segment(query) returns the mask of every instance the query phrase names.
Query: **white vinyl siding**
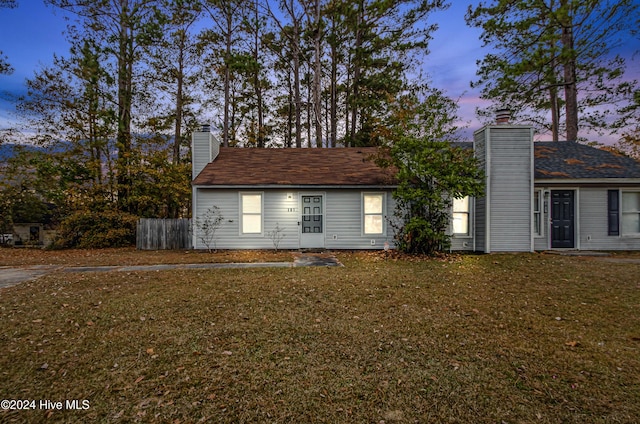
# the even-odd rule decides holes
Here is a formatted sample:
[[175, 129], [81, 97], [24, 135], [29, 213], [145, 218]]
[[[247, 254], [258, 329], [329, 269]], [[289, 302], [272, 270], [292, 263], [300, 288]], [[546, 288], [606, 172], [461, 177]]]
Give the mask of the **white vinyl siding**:
[[[363, 191], [355, 189], [356, 190], [327, 190], [325, 207], [326, 213], [326, 249], [382, 249], [385, 242], [393, 243], [393, 239], [387, 233], [386, 218], [383, 224], [384, 234], [364, 234]], [[395, 203], [390, 191], [369, 192], [373, 194], [384, 193], [384, 202], [383, 211], [394, 211]]]
[[262, 198], [263, 198], [262, 193], [240, 193], [241, 215], [240, 217], [241, 221], [241, 234], [262, 234], [262, 213], [263, 209]]
[[640, 236], [640, 192], [627, 192], [623, 191], [621, 194], [621, 201], [622, 205], [621, 212], [621, 234], [624, 236]]
[[[224, 219], [221, 226], [216, 232], [216, 248], [221, 249], [274, 249], [273, 241], [268, 235], [278, 226], [281, 230], [282, 238], [279, 245], [279, 249], [299, 249], [300, 245], [302, 209], [300, 203], [300, 196], [319, 193], [318, 191], [308, 192], [292, 188], [276, 189], [265, 189], [261, 191], [241, 191], [231, 188], [216, 189], [195, 187], [194, 204], [194, 216], [203, 216], [207, 209], [213, 206], [218, 206]], [[387, 241], [393, 249], [393, 237], [387, 234], [386, 215], [384, 219], [384, 234], [363, 235], [363, 189], [330, 189], [321, 192], [325, 198], [325, 208], [324, 233], [326, 238], [325, 245], [326, 249], [382, 249]], [[242, 234], [242, 209], [240, 194], [262, 194], [262, 233]], [[373, 194], [384, 194], [383, 210], [385, 214], [396, 207], [390, 189], [367, 192]], [[197, 250], [206, 248], [194, 233], [194, 245]]]
[[486, 127], [474, 133], [476, 144], [476, 154], [485, 173], [487, 182], [484, 195], [476, 204], [478, 221], [476, 250], [487, 252], [524, 252], [533, 250], [532, 198], [533, 194], [533, 148], [531, 127], [499, 125]]
[[374, 194], [366, 193], [363, 196], [363, 232], [367, 235], [380, 235], [384, 233], [384, 208], [385, 198], [384, 193], [378, 193]]
[[[575, 189], [577, 194], [576, 223], [576, 247], [581, 250], [640, 250], [640, 235], [610, 236], [608, 232], [608, 191], [616, 187], [588, 188], [567, 187], [561, 189]], [[543, 237], [535, 239], [535, 250], [545, 250], [550, 248], [549, 236], [547, 231]], [[543, 222], [548, 224], [549, 214], [543, 207]], [[550, 190], [549, 186], [543, 189]], [[620, 221], [622, 228], [622, 217]], [[623, 188], [620, 198], [622, 198]]]
[[220, 142], [214, 135], [209, 132], [203, 132], [195, 131], [192, 136], [192, 179], [194, 178], [218, 155]]

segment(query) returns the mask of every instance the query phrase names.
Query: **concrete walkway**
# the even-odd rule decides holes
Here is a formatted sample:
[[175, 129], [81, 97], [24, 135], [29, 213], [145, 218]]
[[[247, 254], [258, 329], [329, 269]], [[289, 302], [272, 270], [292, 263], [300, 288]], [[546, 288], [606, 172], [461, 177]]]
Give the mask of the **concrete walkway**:
[[50, 273], [59, 268], [56, 266], [30, 266], [28, 267], [22, 267], [18, 268], [8, 267], [0, 267], [0, 288], [8, 287], [25, 281], [33, 280], [43, 275]]
[[176, 269], [231, 269], [254, 268], [283, 268], [317, 266], [343, 266], [334, 256], [323, 254], [294, 254], [294, 262], [269, 262], [247, 263], [207, 263], [185, 264], [169, 264], [122, 266], [83, 266], [69, 267], [52, 265], [14, 267], [0, 267], [0, 289], [18, 284], [22, 282], [34, 280], [42, 276], [56, 271], [74, 273], [105, 272], [158, 271]]

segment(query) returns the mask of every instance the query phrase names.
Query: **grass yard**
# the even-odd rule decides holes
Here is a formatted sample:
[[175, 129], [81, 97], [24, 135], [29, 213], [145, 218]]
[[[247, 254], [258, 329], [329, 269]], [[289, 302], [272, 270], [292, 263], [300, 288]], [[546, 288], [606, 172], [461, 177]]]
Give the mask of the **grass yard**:
[[[51, 400], [86, 400], [87, 409], [72, 409], [0, 410], [0, 422], [345, 423], [637, 423], [640, 419], [640, 264], [596, 258], [538, 254], [457, 256], [436, 260], [386, 259], [379, 253], [336, 252], [345, 267], [199, 270], [179, 270], [155, 272], [56, 273], [0, 291], [0, 399]], [[44, 261], [72, 264], [147, 263], [146, 252], [116, 251], [47, 252]], [[8, 259], [2, 250], [4, 265], [36, 262], [41, 259]], [[217, 256], [168, 252], [168, 257], [209, 258]], [[218, 253], [232, 262], [234, 253]]]

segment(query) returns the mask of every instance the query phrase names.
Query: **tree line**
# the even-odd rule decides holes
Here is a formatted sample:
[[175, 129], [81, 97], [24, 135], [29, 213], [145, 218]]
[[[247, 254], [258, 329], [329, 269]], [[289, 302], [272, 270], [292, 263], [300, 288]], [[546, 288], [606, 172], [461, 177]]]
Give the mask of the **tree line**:
[[38, 186], [42, 196], [53, 203], [60, 216], [86, 211], [115, 210], [135, 216], [177, 217], [189, 214], [190, 191], [189, 187], [190, 133], [203, 122], [211, 122], [225, 146], [264, 147], [330, 147], [380, 144], [386, 119], [390, 117], [393, 102], [402, 94], [427, 90], [424, 80], [408, 75], [417, 72], [435, 25], [427, 23], [430, 14], [445, 7], [442, 0], [363, 0], [352, 2], [317, 0], [117, 0], [103, 1], [45, 0], [48, 5], [67, 13], [70, 19], [66, 34], [70, 47], [68, 54], [54, 56], [53, 63], [38, 71], [27, 82], [28, 94], [17, 103], [33, 143], [48, 150], [45, 158], [36, 158], [33, 152], [11, 166], [33, 169], [9, 184], [11, 190]]
[[[207, 121], [225, 146], [268, 147], [409, 146], [413, 149], [455, 136], [455, 105], [444, 93], [430, 86], [423, 71], [438, 12], [448, 7], [444, 0], [60, 0], [44, 0], [48, 5], [70, 16], [66, 34], [70, 49], [27, 81], [28, 94], [19, 100], [18, 107], [31, 139], [41, 150], [27, 149], [4, 167], [4, 210], [18, 207], [13, 199], [25, 197], [43, 200], [39, 209], [70, 232], [69, 238], [78, 237], [79, 222], [91, 223], [100, 212], [103, 220], [122, 226], [121, 217], [181, 217], [190, 215], [190, 133]], [[554, 138], [564, 132], [569, 139], [577, 139], [576, 122], [604, 131], [638, 119], [638, 93], [636, 81], [619, 82], [625, 66], [624, 59], [605, 55], [623, 35], [637, 26], [638, 6], [631, 1], [587, 2], [568, 0], [534, 0], [469, 6], [467, 24], [483, 28], [483, 42], [494, 48], [480, 64], [478, 74], [484, 97], [514, 109], [517, 119], [546, 128], [545, 116], [551, 111]], [[598, 107], [615, 102], [623, 106], [614, 109], [617, 119], [614, 123]], [[0, 69], [10, 73], [10, 63], [0, 54]], [[411, 128], [412, 144], [397, 128]], [[2, 0], [0, 6], [16, 7], [14, 0]], [[595, 27], [604, 18], [611, 25]]]

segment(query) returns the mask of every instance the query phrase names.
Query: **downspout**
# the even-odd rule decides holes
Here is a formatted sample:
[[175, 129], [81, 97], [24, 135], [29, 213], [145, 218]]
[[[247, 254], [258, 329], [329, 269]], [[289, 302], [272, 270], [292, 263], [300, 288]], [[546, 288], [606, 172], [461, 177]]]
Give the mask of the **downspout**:
[[580, 238], [581, 231], [580, 224], [581, 220], [579, 219], [580, 209], [580, 187], [576, 187], [575, 191], [574, 206], [574, 215], [573, 219], [575, 228], [574, 229], [574, 238], [575, 242], [574, 245], [577, 250], [581, 250], [581, 243]]
[[192, 248], [195, 250], [197, 247], [197, 233], [196, 235], [197, 230], [196, 221], [197, 199], [197, 194], [198, 190], [196, 186], [192, 186], [192, 217], [191, 221], [192, 239]]
[[[532, 127], [530, 130], [530, 159], [531, 157], [530, 166], [530, 185], [531, 189], [530, 200], [531, 211], [530, 216], [530, 237], [531, 243], [530, 248], [530, 252], [535, 252], [535, 236], [533, 215], [534, 213], [534, 206], [533, 202], [535, 189], [535, 151], [533, 142], [534, 131]], [[542, 225], [542, 210], [541, 213], [541, 220], [540, 225]], [[544, 195], [543, 197], [543, 203], [544, 201]]]
[[[472, 200], [472, 205], [471, 203], [472, 211], [472, 219], [469, 221], [473, 223], [472, 227], [472, 246], [473, 252], [476, 252], [476, 239], [477, 233], [476, 229], [477, 225], [476, 216], [476, 198], [475, 196], [471, 198]], [[474, 149], [475, 147], [475, 142], [474, 144]]]
[[485, 134], [485, 182], [486, 180], [485, 195], [486, 202], [485, 209], [485, 253], [491, 253], [491, 244], [490, 246], [491, 238], [491, 186], [490, 182], [491, 172], [491, 129], [488, 125]]
[[[472, 211], [472, 217], [470, 217], [470, 221], [473, 225], [471, 226], [472, 236], [472, 252], [476, 252], [477, 243], [476, 242], [477, 233], [476, 229], [478, 224], [476, 218], [476, 196], [471, 197], [472, 205], [471, 203]], [[474, 152], [474, 158], [477, 158], [476, 145], [474, 138], [473, 148]]]

